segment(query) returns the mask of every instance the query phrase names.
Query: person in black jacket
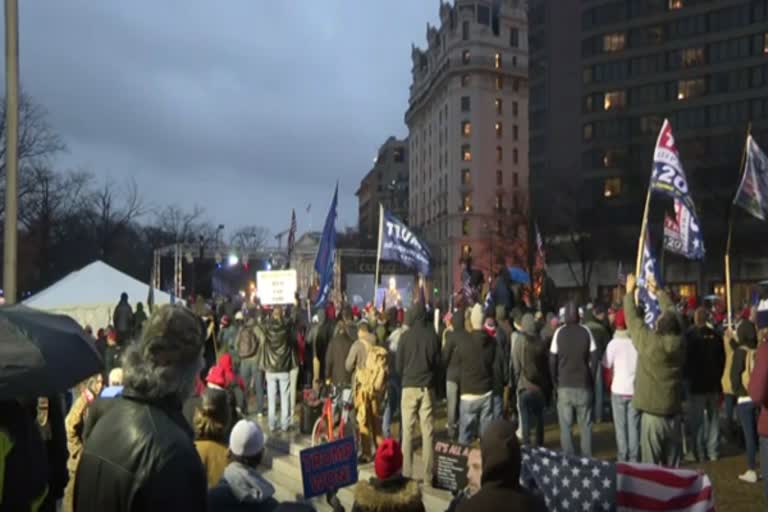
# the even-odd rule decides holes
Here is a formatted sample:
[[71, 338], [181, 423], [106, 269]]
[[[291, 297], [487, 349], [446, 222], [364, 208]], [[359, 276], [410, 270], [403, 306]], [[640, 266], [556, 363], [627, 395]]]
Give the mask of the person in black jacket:
[[471, 313], [471, 327], [470, 340], [460, 346], [457, 354], [460, 371], [461, 394], [460, 411], [460, 422], [459, 443], [468, 444], [479, 435], [481, 436], [493, 418], [492, 395], [494, 384], [503, 374], [504, 359], [498, 353], [496, 340], [489, 335], [483, 328], [484, 315], [480, 304], [474, 304]]
[[[290, 430], [293, 425], [293, 419], [290, 415], [290, 371], [298, 365], [294, 341], [292, 337], [292, 324], [284, 317], [282, 308], [278, 306], [274, 308], [271, 316], [265, 322], [262, 329], [257, 331], [260, 337], [258, 361], [266, 376], [268, 400], [268, 422], [270, 430], [277, 431], [280, 427], [284, 431]], [[276, 415], [276, 406], [278, 389], [280, 396], [280, 408], [281, 416], [279, 427]]]
[[121, 295], [120, 300], [113, 313], [113, 322], [117, 335], [117, 339], [118, 343], [123, 344], [127, 342], [133, 335], [134, 321], [134, 315], [133, 310], [128, 301], [128, 295], [124, 291]]
[[434, 423], [433, 412], [435, 401], [435, 378], [440, 369], [440, 342], [432, 326], [426, 324], [426, 312], [423, 303], [415, 303], [408, 313], [406, 320], [409, 327], [401, 337], [396, 357], [397, 373], [402, 376], [402, 387], [401, 410], [404, 463], [403, 468], [403, 475], [413, 479], [413, 447], [412, 440], [417, 418], [421, 424], [424, 470], [424, 482], [431, 482], [434, 455], [433, 438]]
[[202, 512], [206, 510], [206, 475], [193, 442], [193, 432], [182, 413], [182, 402], [193, 393], [195, 377], [201, 369], [204, 337], [202, 325], [192, 312], [183, 307], [169, 305], [157, 309], [150, 318], [140, 341], [129, 346], [124, 359], [124, 391], [122, 396], [114, 398], [110, 408], [97, 422], [85, 442], [76, 475], [74, 509], [78, 512], [104, 511], [123, 512], [181, 510]]
[[694, 326], [686, 333], [686, 377], [689, 392], [688, 401], [688, 422], [693, 439], [693, 452], [698, 461], [710, 460], [715, 461], [719, 456], [719, 400], [722, 389], [721, 380], [725, 365], [725, 353], [722, 338], [707, 325], [707, 310], [701, 306], [694, 312]]
[[451, 320], [452, 324], [452, 331], [447, 332], [445, 344], [442, 350], [442, 354], [443, 364], [446, 369], [447, 420], [447, 424], [448, 434], [451, 439], [455, 439], [458, 432], [459, 402], [460, 390], [459, 386], [460, 378], [460, 370], [457, 353], [460, 346], [470, 343], [470, 336], [465, 327], [465, 311], [462, 307], [454, 313]]
[[737, 401], [736, 411], [744, 436], [748, 468], [746, 472], [739, 475], [739, 479], [748, 483], [756, 483], [759, 478], [757, 470], [757, 458], [759, 437], [757, 431], [757, 422], [760, 411], [760, 406], [751, 400], [747, 387], [751, 374], [747, 367], [748, 357], [753, 360], [749, 363], [753, 365], [757, 347], [757, 332], [754, 323], [748, 318], [742, 320], [737, 329], [735, 340], [731, 330], [726, 330], [725, 339], [733, 349], [733, 359], [729, 376], [732, 389]]

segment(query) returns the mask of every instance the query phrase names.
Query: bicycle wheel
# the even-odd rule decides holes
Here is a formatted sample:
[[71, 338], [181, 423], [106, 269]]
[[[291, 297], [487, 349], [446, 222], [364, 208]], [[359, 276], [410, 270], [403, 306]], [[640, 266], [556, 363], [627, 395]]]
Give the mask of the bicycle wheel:
[[327, 424], [325, 416], [321, 415], [316, 421], [313, 427], [312, 432], [312, 446], [315, 446], [329, 442], [328, 435], [328, 431]]

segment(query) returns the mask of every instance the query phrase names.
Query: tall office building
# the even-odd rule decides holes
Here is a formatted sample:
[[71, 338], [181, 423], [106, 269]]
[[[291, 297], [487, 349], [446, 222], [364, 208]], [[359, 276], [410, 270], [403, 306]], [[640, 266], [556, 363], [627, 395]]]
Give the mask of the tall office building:
[[[572, 264], [552, 268], [568, 286], [580, 286], [589, 273], [591, 288], [615, 285], [617, 259], [634, 268], [636, 242], [651, 169], [653, 147], [664, 117], [670, 120], [699, 215], [709, 254], [704, 265], [667, 255], [667, 280], [686, 294], [722, 292], [724, 244], [730, 203], [739, 180], [739, 169], [748, 122], [758, 143], [768, 148], [768, 0], [538, 0], [531, 3], [531, 56], [537, 60], [531, 71], [532, 89], [531, 123], [534, 211], [560, 254]], [[733, 268], [737, 283], [766, 277], [768, 269], [755, 250], [754, 238], [764, 227], [737, 213]], [[661, 220], [671, 202], [654, 196], [651, 209], [652, 237], [658, 250], [661, 246]], [[565, 81], [553, 61], [563, 60], [561, 52], [577, 52], [579, 77], [574, 76], [573, 61], [565, 62], [570, 79]], [[587, 259], [604, 263], [582, 268]]]
[[405, 120], [409, 128], [410, 151], [409, 217], [411, 226], [426, 238], [435, 261], [434, 288], [438, 289], [437, 300], [445, 300], [460, 282], [460, 259], [471, 253], [475, 265], [488, 273], [492, 265], [496, 271], [504, 262], [504, 247], [519, 237], [526, 239], [524, 213], [527, 207], [528, 159], [528, 85], [527, 16], [525, 2], [520, 0], [457, 0], [453, 3], [440, 3], [440, 27], [427, 26], [427, 49], [412, 48], [412, 85]]
[[379, 204], [406, 222], [408, 218], [408, 188], [409, 180], [408, 157], [408, 139], [400, 140], [391, 135], [379, 149], [372, 168], [363, 179], [357, 192], [359, 208], [359, 233], [362, 246], [375, 246], [377, 239], [379, 216]]

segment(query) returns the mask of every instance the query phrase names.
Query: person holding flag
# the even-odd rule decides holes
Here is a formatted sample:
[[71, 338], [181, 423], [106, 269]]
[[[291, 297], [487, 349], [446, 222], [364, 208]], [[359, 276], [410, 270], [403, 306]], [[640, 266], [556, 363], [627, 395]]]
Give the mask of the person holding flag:
[[626, 286], [627, 293], [624, 299], [624, 313], [631, 339], [638, 353], [633, 400], [632, 404], [635, 409], [642, 412], [640, 441], [642, 462], [675, 467], [680, 461], [682, 443], [681, 439], [680, 418], [682, 410], [683, 372], [685, 361], [685, 349], [682, 334], [682, 327], [669, 297], [665, 291], [656, 288], [656, 280], [648, 279], [645, 286], [649, 294], [658, 298], [659, 312], [654, 329], [648, 325], [648, 315], [644, 318], [639, 314], [635, 300], [635, 293], [638, 282], [635, 274], [628, 274]]

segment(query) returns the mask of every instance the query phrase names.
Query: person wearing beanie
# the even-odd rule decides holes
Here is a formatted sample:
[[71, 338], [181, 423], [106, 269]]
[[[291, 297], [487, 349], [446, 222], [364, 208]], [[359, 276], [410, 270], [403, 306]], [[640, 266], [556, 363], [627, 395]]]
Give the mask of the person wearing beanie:
[[402, 476], [403, 456], [399, 443], [388, 437], [379, 446], [375, 455], [374, 465], [376, 477], [372, 477], [369, 481], [361, 481], [357, 483], [354, 493], [354, 503], [351, 512], [426, 512], [422, 500], [422, 494], [417, 482]]
[[275, 487], [258, 473], [258, 468], [263, 460], [265, 448], [265, 438], [263, 432], [258, 424], [249, 420], [240, 420], [235, 424], [230, 435], [227, 455], [229, 462], [224, 471], [220, 481], [208, 491], [208, 512], [234, 512], [239, 511], [272, 512], [278, 508], [279, 504], [274, 497], [275, 493]]
[[608, 344], [602, 362], [606, 385], [610, 388], [612, 409], [617, 448], [617, 457], [619, 462], [640, 462], [640, 414], [631, 403], [634, 393], [634, 384], [637, 361], [637, 352], [629, 336], [623, 309], [616, 311], [614, 322], [615, 330], [612, 340]]
[[520, 424], [523, 444], [530, 445], [530, 434], [532, 427], [536, 426], [536, 436], [534, 446], [542, 446], [544, 438], [544, 410], [551, 398], [551, 379], [549, 374], [548, 359], [549, 346], [541, 339], [537, 332], [535, 319], [532, 314], [526, 312], [521, 321], [521, 340], [516, 344], [512, 357], [514, 372], [518, 377], [515, 390], [520, 406]]
[[560, 429], [561, 447], [564, 452], [571, 455], [575, 453], [572, 435], [572, 424], [576, 418], [580, 429], [581, 456], [590, 457], [592, 452], [592, 430], [593, 378], [597, 365], [599, 364], [597, 346], [590, 330], [580, 324], [579, 308], [572, 302], [565, 307], [565, 325], [556, 330], [550, 348], [549, 365], [553, 383], [557, 389], [557, 409]]
[[202, 323], [191, 311], [180, 305], [167, 305], [156, 309], [147, 321], [141, 339], [127, 347], [123, 359], [123, 395], [109, 400], [109, 408], [93, 426], [84, 444], [74, 489], [74, 509], [80, 512], [113, 511], [118, 512], [167, 510], [206, 511], [206, 473], [193, 443], [193, 432], [182, 413], [182, 404], [193, 392], [196, 378], [202, 367], [204, 333]]
[[482, 467], [481, 488], [475, 495], [459, 504], [456, 512], [496, 512], [505, 511], [528, 512], [547, 510], [543, 501], [521, 487], [520, 482], [521, 462], [521, 451], [514, 424], [504, 419], [499, 419], [492, 422], [480, 440]]
[[206, 389], [201, 396], [201, 402], [194, 414], [194, 421], [195, 445], [206, 471], [209, 489], [218, 483], [227, 464], [227, 436], [232, 421], [230, 406], [227, 394], [224, 390], [214, 389]]
[[459, 428], [459, 443], [468, 444], [483, 433], [493, 419], [492, 398], [494, 382], [500, 380], [503, 373], [503, 357], [498, 357], [496, 340], [490, 337], [483, 327], [484, 315], [480, 304], [474, 304], [470, 315], [472, 331], [469, 336], [469, 342], [458, 347], [456, 355], [456, 363], [461, 372], [459, 381], [461, 386]]
[[458, 434], [459, 406], [460, 390], [459, 386], [461, 369], [458, 363], [458, 351], [460, 347], [471, 343], [471, 337], [465, 326], [465, 311], [462, 307], [452, 317], [452, 329], [447, 331], [445, 343], [442, 352], [442, 358], [446, 371], [447, 424], [448, 437], [455, 442]]

